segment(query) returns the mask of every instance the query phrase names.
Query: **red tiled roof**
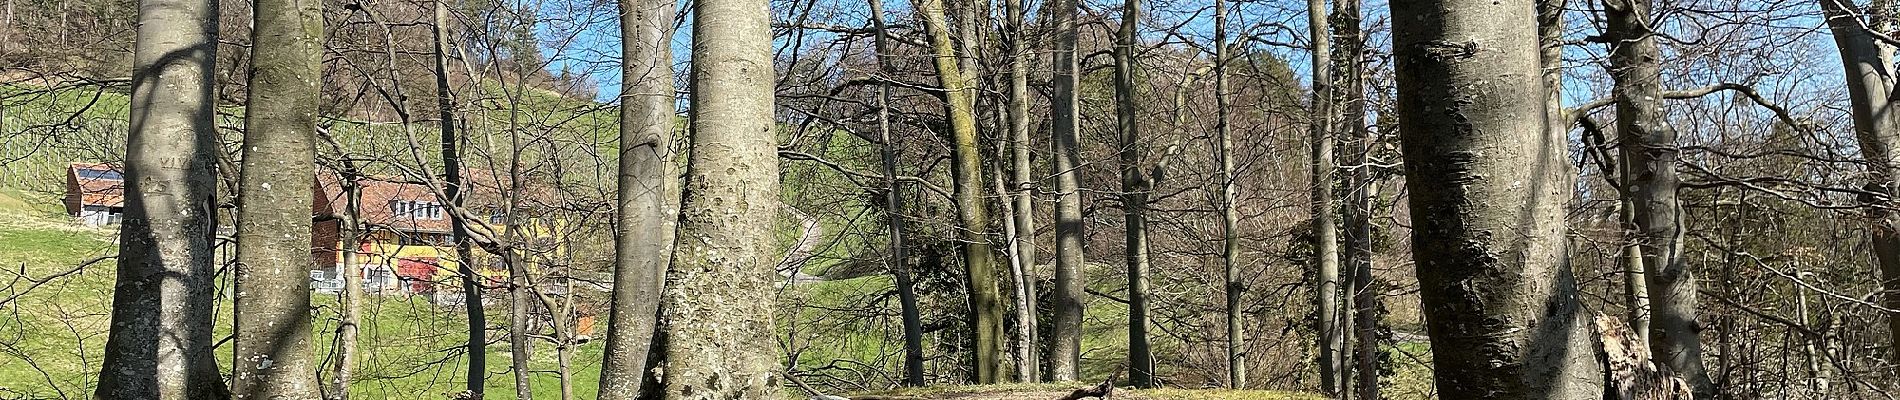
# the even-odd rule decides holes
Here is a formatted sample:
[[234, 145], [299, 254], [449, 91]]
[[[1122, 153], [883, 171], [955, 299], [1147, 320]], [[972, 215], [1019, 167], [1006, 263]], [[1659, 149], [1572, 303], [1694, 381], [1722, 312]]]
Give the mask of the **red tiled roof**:
[[[358, 179], [358, 184], [361, 189], [361, 204], [360, 217], [362, 222], [371, 226], [386, 227], [393, 230], [444, 233], [451, 231], [451, 224], [445, 210], [440, 215], [439, 219], [413, 214], [398, 215], [392, 204], [399, 202], [413, 202], [417, 204], [438, 204], [435, 194], [422, 184], [375, 177], [367, 177]], [[343, 191], [338, 178], [331, 174], [319, 174], [318, 181], [322, 198], [318, 203], [319, 212], [341, 212], [345, 202]]]
[[120, 179], [105, 178], [81, 173], [89, 171], [108, 172], [112, 175], [122, 176], [122, 168], [113, 164], [74, 162], [69, 165], [69, 178], [77, 183], [77, 193], [68, 193], [69, 197], [76, 195], [81, 206], [92, 205], [111, 207], [123, 207], [124, 197], [124, 180]]

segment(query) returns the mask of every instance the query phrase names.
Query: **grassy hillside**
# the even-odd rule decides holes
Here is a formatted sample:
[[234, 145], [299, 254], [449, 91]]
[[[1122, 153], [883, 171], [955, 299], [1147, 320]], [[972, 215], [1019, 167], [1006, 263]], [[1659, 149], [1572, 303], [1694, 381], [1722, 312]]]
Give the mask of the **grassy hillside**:
[[[13, 298], [0, 316], [0, 398], [83, 398], [95, 380], [108, 325], [114, 266], [109, 258], [81, 266], [81, 262], [114, 254], [113, 230], [79, 227], [50, 207], [53, 198], [12, 190], [0, 191], [0, 253], [0, 264], [6, 267], [0, 279], [10, 285], [0, 292], [0, 299]], [[371, 297], [364, 304], [365, 317], [361, 341], [364, 356], [352, 396], [368, 399], [441, 398], [443, 394], [460, 391], [463, 384], [463, 314], [457, 309], [436, 306], [419, 297]], [[580, 399], [593, 397], [602, 341], [581, 344], [573, 361], [575, 392]], [[558, 398], [559, 389], [554, 348], [542, 342], [532, 362], [537, 397]], [[505, 398], [513, 393], [513, 377], [506, 371], [510, 352], [503, 340], [489, 347], [490, 376], [486, 382], [492, 398]], [[316, 297], [316, 355], [329, 354], [339, 310], [336, 296], [320, 295]], [[221, 283], [217, 336], [228, 339], [230, 328], [228, 281]], [[217, 353], [223, 366], [230, 367], [230, 342], [224, 340]], [[505, 308], [491, 307], [490, 321], [503, 321]], [[506, 331], [489, 332], [497, 341]]]

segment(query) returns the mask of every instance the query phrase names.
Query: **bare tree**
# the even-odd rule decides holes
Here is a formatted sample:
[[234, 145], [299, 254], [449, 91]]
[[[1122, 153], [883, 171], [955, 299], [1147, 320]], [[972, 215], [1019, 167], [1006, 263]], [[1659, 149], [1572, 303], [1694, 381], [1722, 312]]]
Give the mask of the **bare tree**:
[[1051, 169], [1055, 176], [1057, 201], [1055, 217], [1056, 251], [1054, 278], [1054, 314], [1047, 351], [1049, 381], [1070, 381], [1078, 379], [1082, 331], [1085, 263], [1084, 242], [1083, 200], [1080, 188], [1080, 125], [1078, 89], [1080, 75], [1077, 45], [1079, 5], [1076, 0], [1054, 0], [1046, 8], [1055, 35], [1052, 58], [1054, 69], [1053, 85], [1055, 97], [1052, 107], [1052, 146]]
[[1231, 56], [1227, 36], [1227, 1], [1214, 0], [1214, 40], [1215, 54], [1213, 70], [1215, 83], [1217, 154], [1219, 161], [1218, 183], [1220, 187], [1218, 206], [1222, 217], [1222, 258], [1226, 325], [1227, 386], [1232, 389], [1244, 389], [1247, 385], [1246, 354], [1244, 350], [1246, 341], [1241, 300], [1246, 288], [1241, 276], [1240, 261], [1239, 214], [1236, 209], [1236, 174], [1233, 139], [1230, 125], [1227, 74], [1227, 64]]
[[[1893, 97], [1897, 86], [1892, 72], [1896, 44], [1882, 32], [1891, 32], [1895, 25], [1894, 10], [1891, 1], [1877, 0], [1864, 9], [1847, 0], [1818, 0], [1825, 13], [1843, 63], [1853, 124], [1860, 150], [1866, 161], [1870, 179], [1866, 186], [1870, 195], [1864, 197], [1869, 204], [1873, 221], [1872, 238], [1885, 292], [1883, 306], [1889, 310], [1900, 309], [1900, 222], [1893, 211], [1896, 194], [1900, 194], [1900, 150], [1900, 107]], [[1889, 347], [1889, 364], [1900, 364], [1900, 315], [1892, 315], [1888, 316]]]
[[1308, 0], [1309, 39], [1311, 43], [1310, 65], [1312, 80], [1309, 126], [1311, 130], [1312, 162], [1311, 186], [1314, 239], [1313, 247], [1317, 265], [1316, 294], [1319, 353], [1318, 359], [1322, 393], [1329, 395], [1345, 394], [1345, 319], [1339, 308], [1340, 273], [1334, 175], [1336, 169], [1332, 128], [1337, 119], [1331, 64], [1331, 33], [1326, 0]]
[[139, 6], [130, 120], [125, 169], [125, 209], [111, 315], [111, 325], [95, 397], [102, 399], [221, 399], [229, 396], [213, 356], [214, 274], [212, 240], [215, 230], [216, 172], [220, 143], [214, 122], [213, 74], [217, 48], [218, 2], [207, 0], [142, 0]]
[[1605, 0], [1606, 35], [1611, 44], [1610, 75], [1615, 79], [1616, 119], [1621, 148], [1624, 192], [1636, 230], [1653, 318], [1646, 336], [1655, 361], [1689, 381], [1698, 398], [1712, 398], [1717, 394], [1701, 361], [1700, 325], [1697, 321], [1697, 285], [1695, 276], [1681, 257], [1684, 235], [1677, 196], [1680, 183], [1676, 170], [1679, 151], [1675, 130], [1668, 125], [1662, 108], [1661, 55], [1652, 26], [1650, 0]]
[[1537, 26], [1535, 3], [1529, 0], [1502, 1], [1443, 0], [1393, 3], [1392, 11], [1398, 95], [1397, 109], [1414, 230], [1413, 249], [1427, 325], [1434, 349], [1463, 349], [1433, 353], [1437, 388], [1445, 398], [1564, 399], [1601, 396], [1603, 380], [1566, 258], [1564, 206], [1573, 191], [1564, 140], [1547, 127]]
[[[337, 272], [340, 276], [343, 284], [339, 294], [342, 305], [333, 345], [336, 356], [326, 397], [341, 400], [347, 400], [361, 355], [359, 345], [363, 315], [362, 303], [366, 294], [363, 288], [363, 273], [358, 254], [365, 232], [362, 217], [362, 184], [363, 174], [354, 155], [346, 150], [330, 133], [319, 131], [319, 137], [335, 154], [334, 166], [329, 167], [336, 173], [336, 185], [341, 193], [344, 204], [340, 213], [332, 209], [328, 217], [336, 227], [339, 239]], [[316, 195], [327, 195], [320, 191]]]
[[1145, 388], [1154, 386], [1154, 361], [1148, 335], [1148, 275], [1149, 261], [1145, 210], [1148, 205], [1148, 193], [1152, 188], [1152, 182], [1144, 173], [1146, 153], [1136, 120], [1135, 57], [1137, 23], [1140, 17], [1138, 0], [1125, 0], [1122, 5], [1120, 23], [1113, 51], [1116, 113], [1121, 179], [1121, 201], [1125, 222], [1125, 254], [1128, 290], [1128, 320], [1130, 379], [1135, 386]]
[[235, 349], [233, 397], [239, 399], [321, 398], [311, 343], [310, 286], [313, 179], [319, 93], [322, 28], [321, 3], [290, 0], [264, 0], [254, 3], [253, 47], [238, 194], [234, 313]]
[[996, 383], [1001, 381], [1003, 344], [1001, 297], [997, 282], [993, 250], [987, 237], [990, 222], [983, 198], [982, 159], [977, 142], [977, 124], [975, 118], [975, 85], [974, 72], [960, 66], [957, 47], [953, 43], [941, 0], [926, 0], [919, 4], [918, 12], [927, 29], [939, 82], [944, 89], [944, 100], [951, 131], [953, 156], [953, 186], [970, 303], [970, 323], [973, 330], [974, 381], [978, 383]]
[[[906, 203], [898, 184], [897, 172], [901, 147], [892, 133], [890, 83], [884, 82], [878, 85], [876, 102], [878, 133], [880, 143], [880, 164], [884, 177], [886, 229], [890, 239], [889, 270], [893, 274], [899, 298], [904, 342], [903, 385], [920, 387], [925, 385], [924, 364], [923, 325], [914, 275], [910, 269], [906, 253], [905, 220], [903, 209]], [[887, 58], [892, 51], [889, 27], [885, 20], [882, 0], [869, 0], [872, 22], [876, 30], [874, 46], [880, 71], [892, 75], [895, 70]]]
[[1025, 20], [1026, 0], [1005, 0], [1008, 27], [1006, 32], [1009, 46], [1009, 86], [1007, 112], [1009, 124], [1013, 189], [1010, 193], [1013, 203], [1011, 222], [1016, 233], [1010, 245], [1013, 256], [1012, 275], [1014, 283], [1017, 352], [1016, 379], [1021, 382], [1038, 382], [1037, 367], [1039, 363], [1036, 312], [1035, 268], [1037, 256], [1034, 204], [1035, 180], [1032, 173], [1029, 104], [1032, 96], [1028, 84], [1028, 66], [1033, 54], [1026, 37], [1029, 33]]
[[[458, 134], [457, 127], [460, 120], [456, 111], [456, 99], [450, 88], [449, 52], [452, 47], [449, 30], [450, 20], [446, 0], [434, 0], [432, 26], [434, 36], [433, 67], [439, 119], [439, 144], [443, 170], [442, 198], [451, 210], [461, 210], [464, 204], [461, 145], [465, 139]], [[455, 250], [457, 269], [467, 318], [465, 351], [468, 365], [465, 376], [466, 393], [470, 398], [479, 399], [484, 398], [486, 373], [486, 313], [482, 298], [482, 277], [475, 271], [473, 245], [469, 232], [469, 222], [462, 212], [451, 212], [449, 216], [451, 221], [450, 238]]]
[[1340, 140], [1344, 143], [1350, 174], [1345, 177], [1346, 199], [1342, 206], [1346, 228], [1344, 252], [1341, 258], [1349, 276], [1353, 346], [1355, 396], [1364, 399], [1379, 399], [1379, 342], [1378, 331], [1379, 295], [1376, 291], [1372, 274], [1374, 206], [1378, 196], [1378, 183], [1374, 177], [1370, 154], [1377, 145], [1367, 125], [1368, 108], [1365, 34], [1361, 21], [1360, 0], [1336, 0], [1333, 4], [1332, 28], [1338, 49], [1333, 53], [1335, 68], [1337, 132], [1344, 135]]
[[671, 133], [676, 122], [671, 46], [675, 2], [623, 0], [619, 3], [623, 53], [621, 73], [623, 85], [620, 114], [620, 170], [617, 189], [616, 257], [607, 342], [603, 359], [599, 393], [602, 399], [632, 399], [638, 397], [643, 380], [653, 366], [646, 365], [656, 331], [667, 262], [673, 238], [673, 201], [675, 177], [672, 166]]
[[778, 209], [778, 169], [771, 86], [758, 84], [772, 81], [771, 40], [766, 2], [758, 0], [701, 0], [694, 4], [691, 115], [692, 142], [672, 262], [668, 272], [665, 301], [667, 336], [664, 384], [666, 397], [684, 399], [771, 398], [780, 397], [776, 357], [765, 349], [773, 347], [772, 280], [777, 255], [770, 251]]

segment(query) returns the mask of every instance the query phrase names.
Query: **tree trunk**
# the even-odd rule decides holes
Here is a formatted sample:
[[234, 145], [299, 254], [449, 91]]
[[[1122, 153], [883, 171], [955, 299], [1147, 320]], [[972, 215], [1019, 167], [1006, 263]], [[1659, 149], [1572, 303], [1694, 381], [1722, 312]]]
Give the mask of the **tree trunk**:
[[1053, 296], [1055, 301], [1050, 340], [1047, 345], [1048, 379], [1052, 381], [1076, 381], [1080, 360], [1081, 327], [1084, 311], [1084, 276], [1085, 270], [1083, 203], [1078, 170], [1081, 166], [1079, 154], [1079, 61], [1076, 56], [1078, 28], [1076, 21], [1078, 10], [1077, 0], [1055, 0], [1048, 5], [1052, 20], [1055, 42], [1052, 59], [1054, 66], [1052, 117], [1052, 172], [1055, 176], [1057, 202], [1055, 219], [1056, 249]]
[[1318, 359], [1322, 393], [1331, 396], [1345, 393], [1343, 350], [1345, 346], [1344, 318], [1339, 309], [1340, 272], [1335, 201], [1333, 197], [1335, 168], [1332, 128], [1336, 120], [1331, 69], [1330, 31], [1325, 0], [1307, 0], [1309, 31], [1312, 42], [1311, 56], [1312, 98], [1310, 106], [1312, 113], [1309, 124], [1311, 130], [1312, 166], [1311, 190], [1314, 237], [1313, 249], [1317, 267], [1317, 291], [1315, 297], [1317, 311]]
[[[1024, 289], [1026, 265], [1020, 254], [1019, 232], [1014, 217], [1020, 215], [1016, 210], [1014, 199], [1017, 194], [1005, 181], [1011, 179], [1011, 173], [1003, 170], [1005, 166], [1000, 163], [990, 164], [993, 191], [1002, 195], [1005, 201], [998, 202], [1003, 214], [1009, 216], [1002, 225], [1006, 257], [1008, 261], [1011, 289], [1014, 302], [1012, 316], [1017, 322], [1010, 331], [1012, 346], [1009, 350], [1015, 362], [1013, 366], [1016, 374], [1011, 377], [1017, 382], [1026, 382], [1028, 377], [1021, 375], [1034, 369], [1034, 360], [1026, 355], [1033, 342], [1026, 341], [1029, 318], [1026, 295]], [[996, 145], [997, 154], [1009, 154], [1011, 144], [1005, 140], [997, 140]], [[999, 115], [1000, 119], [1006, 123], [1007, 116]]]
[[352, 161], [346, 159], [350, 156], [332, 139], [332, 145], [345, 160], [341, 162], [343, 171], [339, 174], [339, 184], [344, 196], [344, 211], [336, 216], [339, 234], [338, 252], [340, 265], [336, 269], [343, 279], [343, 287], [340, 292], [343, 307], [335, 341], [337, 358], [333, 375], [332, 398], [339, 400], [349, 400], [349, 393], [358, 356], [358, 347], [361, 319], [362, 300], [365, 295], [362, 285], [362, 271], [358, 263], [357, 253], [362, 240], [360, 172]]
[[[1900, 220], [1891, 210], [1897, 205], [1894, 196], [1900, 187], [1900, 150], [1900, 107], [1894, 100], [1893, 62], [1895, 47], [1880, 41], [1868, 29], [1878, 32], [1891, 32], [1894, 24], [1891, 0], [1876, 0], [1867, 10], [1860, 10], [1851, 2], [1843, 0], [1819, 0], [1843, 61], [1856, 136], [1871, 175], [1867, 189], [1880, 194], [1869, 199], [1873, 244], [1882, 275], [1883, 307], [1900, 310]], [[1900, 364], [1900, 315], [1888, 315], [1890, 341], [1889, 364]], [[1862, 14], [1871, 16], [1871, 21], [1860, 19]]]
[[[1648, 286], [1641, 247], [1637, 242], [1634, 210], [1626, 194], [1618, 203], [1619, 223], [1623, 230], [1625, 242], [1621, 244], [1621, 252], [1619, 259], [1625, 276], [1624, 285], [1624, 300], [1626, 304], [1629, 323], [1637, 339], [1646, 344], [1650, 341], [1650, 304], [1647, 290]], [[1627, 166], [1618, 166], [1620, 179], [1627, 179]], [[1619, 165], [1624, 161], [1618, 160]]]
[[1228, 87], [1226, 77], [1226, 63], [1230, 57], [1226, 34], [1227, 14], [1226, 0], [1215, 0], [1214, 72], [1215, 76], [1216, 130], [1218, 144], [1220, 196], [1220, 210], [1222, 214], [1222, 259], [1224, 275], [1226, 331], [1226, 355], [1228, 359], [1228, 388], [1233, 389], [1245, 389], [1247, 377], [1244, 326], [1241, 296], [1246, 292], [1239, 266], [1238, 212], [1236, 208], [1236, 173], [1233, 151], [1234, 147], [1229, 120]]
[[[915, 285], [909, 268], [904, 231], [903, 196], [896, 179], [899, 147], [895, 136], [891, 134], [889, 109], [890, 93], [889, 83], [880, 83], [878, 87], [878, 128], [881, 144], [881, 162], [886, 194], [885, 200], [887, 229], [890, 237], [890, 268], [893, 274], [899, 297], [904, 335], [904, 385], [912, 387], [921, 387], [925, 385], [924, 369], [923, 330]], [[876, 46], [880, 69], [887, 74], [893, 74], [893, 68], [885, 57], [890, 53], [888, 33], [881, 0], [870, 0], [873, 21], [876, 26]]]
[[1136, 120], [1135, 65], [1134, 55], [1137, 23], [1140, 17], [1138, 0], [1124, 0], [1114, 51], [1114, 71], [1117, 130], [1120, 141], [1119, 157], [1121, 174], [1121, 199], [1125, 222], [1125, 259], [1127, 271], [1129, 319], [1128, 323], [1130, 378], [1133, 385], [1143, 388], [1154, 387], [1154, 362], [1148, 336], [1147, 273], [1149, 266], [1145, 210], [1147, 205], [1151, 182], [1143, 172], [1145, 153]]
[[1010, 58], [1008, 114], [1012, 150], [1013, 196], [1013, 221], [1016, 233], [1012, 244], [1016, 259], [1020, 260], [1012, 274], [1015, 284], [1018, 353], [1017, 380], [1021, 382], [1038, 382], [1037, 319], [1035, 267], [1037, 261], [1036, 232], [1034, 223], [1035, 179], [1032, 174], [1029, 105], [1032, 94], [1028, 88], [1028, 63], [1033, 54], [1028, 47], [1024, 0], [1005, 0], [1008, 17]]
[[[533, 353], [530, 322], [532, 315], [532, 307], [528, 297], [533, 283], [527, 278], [529, 268], [516, 253], [521, 250], [506, 246], [501, 246], [501, 253], [502, 262], [508, 274], [509, 313], [508, 330], [510, 365], [517, 399], [528, 400], [533, 397], [530, 361]], [[520, 216], [513, 205], [509, 203], [504, 214], [508, 220], [505, 226], [509, 242], [515, 245], [523, 245], [526, 241], [516, 240], [519, 230], [515, 220]], [[510, 165], [518, 165], [518, 162], [510, 162]]]
[[363, 215], [363, 188], [357, 185], [357, 174], [354, 167], [348, 167], [352, 173], [344, 174], [344, 214], [338, 217], [338, 233], [343, 236], [338, 247], [338, 261], [343, 263], [335, 269], [344, 279], [342, 320], [336, 324], [336, 371], [334, 375], [334, 399], [339, 400], [350, 400], [350, 389], [357, 362], [357, 335], [363, 328], [363, 269], [357, 266], [357, 245], [363, 242], [363, 227], [360, 220]]
[[290, 0], [260, 0], [254, 4], [253, 53], [247, 99], [237, 216], [237, 262], [233, 311], [235, 343], [233, 394], [236, 399], [312, 399], [321, 397], [311, 339], [309, 271], [312, 265], [311, 240], [314, 161], [323, 19], [319, 3]]
[[1334, 4], [1331, 26], [1338, 49], [1334, 56], [1337, 87], [1334, 104], [1340, 106], [1336, 130], [1347, 135], [1344, 139], [1351, 173], [1346, 177], [1347, 199], [1343, 207], [1346, 231], [1343, 265], [1350, 270], [1352, 326], [1354, 369], [1351, 374], [1356, 387], [1354, 392], [1360, 399], [1379, 399], [1378, 337], [1377, 332], [1379, 302], [1372, 275], [1372, 214], [1377, 187], [1370, 167], [1370, 153], [1376, 144], [1366, 124], [1367, 111], [1364, 81], [1363, 55], [1365, 48], [1361, 24], [1360, 0], [1337, 0]]
[[1401, 142], [1415, 232], [1413, 246], [1421, 296], [1433, 349], [1456, 350], [1433, 352], [1437, 387], [1444, 398], [1535, 399], [1574, 399], [1602, 396], [1603, 376], [1594, 356], [1589, 323], [1584, 317], [1565, 255], [1564, 207], [1571, 194], [1574, 175], [1566, 163], [1566, 141], [1549, 129], [1536, 26], [1533, 0], [1435, 0], [1392, 4]]
[[944, 14], [942, 0], [924, 0], [918, 10], [928, 29], [934, 54], [934, 64], [940, 83], [944, 87], [946, 108], [952, 130], [954, 163], [953, 171], [954, 193], [967, 276], [974, 346], [973, 357], [974, 381], [981, 384], [1000, 383], [1002, 367], [1002, 312], [993, 254], [987, 235], [989, 222], [982, 194], [981, 161], [974, 110], [975, 82], [960, 69], [956, 50]]
[[[465, 377], [466, 398], [479, 400], [484, 397], [486, 370], [486, 318], [482, 295], [482, 276], [476, 272], [466, 220], [460, 212], [452, 212], [448, 214], [451, 224], [451, 239], [455, 247], [457, 271], [460, 281], [467, 318], [465, 353], [469, 359]], [[434, 50], [432, 55], [439, 117], [441, 159], [443, 164], [444, 184], [443, 193], [451, 209], [461, 209], [464, 201], [461, 191], [462, 182], [461, 155], [459, 149], [461, 139], [455, 130], [458, 122], [453, 95], [450, 89], [448, 66], [448, 53], [452, 47], [449, 41], [449, 15], [445, 0], [436, 0], [434, 4], [433, 16]]]
[[[559, 310], [553, 317], [555, 332], [554, 338], [557, 344], [557, 357], [561, 400], [575, 400], [572, 369], [572, 361], [575, 344], [575, 333], [569, 324], [570, 318], [574, 317], [573, 299], [574, 295], [572, 279], [563, 279], [564, 293]], [[570, 253], [568, 259], [573, 260], [572, 253], [573, 245], [563, 247]], [[544, 295], [543, 303], [549, 302]]]
[[638, 398], [643, 379], [654, 366], [646, 364], [656, 329], [659, 306], [673, 238], [675, 186], [670, 134], [675, 124], [676, 97], [673, 82], [671, 48], [675, 1], [620, 0], [623, 64], [621, 69], [623, 86], [620, 133], [620, 172], [618, 176], [614, 282], [598, 395], [603, 400], [629, 400]]
[[1615, 81], [1617, 126], [1624, 170], [1623, 182], [1641, 254], [1653, 318], [1646, 336], [1655, 361], [1688, 381], [1698, 398], [1713, 398], [1714, 388], [1701, 361], [1701, 342], [1698, 336], [1696, 278], [1681, 258], [1683, 234], [1677, 192], [1680, 183], [1675, 168], [1679, 152], [1675, 131], [1667, 125], [1662, 108], [1660, 51], [1650, 27], [1650, 0], [1605, 0], [1604, 7], [1607, 22], [1606, 35], [1611, 41], [1610, 72]]
[[767, 3], [762, 0], [701, 0], [694, 3], [691, 116], [692, 145], [664, 303], [668, 340], [663, 382], [667, 399], [772, 399], [780, 396], [776, 348], [773, 332], [774, 267], [780, 256], [771, 250], [780, 203], [772, 86], [757, 83], [772, 81], [773, 67]]
[[218, 268], [214, 264], [212, 239], [216, 229], [216, 169], [220, 144], [213, 118], [216, 104], [213, 96], [218, 24], [218, 2], [207, 0], [141, 0], [139, 6], [125, 171], [125, 203], [109, 331], [95, 399], [221, 399], [230, 396], [213, 355], [214, 281]]

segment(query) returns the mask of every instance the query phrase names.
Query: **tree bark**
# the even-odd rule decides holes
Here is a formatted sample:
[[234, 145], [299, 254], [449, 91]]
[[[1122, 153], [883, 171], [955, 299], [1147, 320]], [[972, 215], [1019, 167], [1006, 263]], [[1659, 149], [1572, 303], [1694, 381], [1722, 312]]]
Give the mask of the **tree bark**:
[[139, 4], [125, 176], [125, 200], [110, 326], [95, 399], [221, 399], [230, 396], [213, 356], [214, 280], [217, 272], [212, 241], [216, 228], [216, 171], [220, 142], [213, 118], [216, 103], [213, 96], [218, 24], [218, 2], [209, 0], [141, 0]]
[[323, 19], [319, 3], [293, 0], [258, 0], [254, 6], [253, 50], [247, 100], [237, 215], [237, 261], [233, 312], [235, 321], [234, 399], [312, 399], [321, 397], [311, 339], [309, 272], [313, 260], [310, 245], [313, 177]]
[[989, 221], [983, 198], [980, 152], [974, 111], [975, 83], [959, 66], [956, 48], [952, 41], [943, 8], [943, 0], [926, 0], [919, 5], [919, 12], [929, 32], [935, 67], [941, 85], [945, 90], [946, 113], [950, 122], [954, 163], [953, 171], [954, 195], [958, 215], [960, 236], [967, 275], [972, 329], [974, 382], [981, 384], [997, 383], [1001, 381], [1003, 341], [1001, 304], [992, 249], [988, 239]]
[[329, 398], [339, 400], [349, 399], [354, 370], [358, 361], [358, 348], [361, 319], [362, 300], [365, 295], [362, 285], [362, 272], [358, 262], [357, 253], [362, 240], [360, 171], [333, 136], [323, 136], [336, 152], [341, 160], [338, 176], [338, 185], [344, 197], [344, 210], [336, 215], [339, 235], [338, 249], [339, 263], [336, 269], [342, 278], [344, 287], [339, 291], [343, 305], [335, 339], [337, 360], [334, 366], [332, 388]]
[[1341, 139], [1345, 144], [1351, 172], [1346, 178], [1347, 198], [1342, 208], [1346, 227], [1343, 263], [1350, 273], [1353, 350], [1355, 395], [1362, 399], [1379, 399], [1379, 355], [1377, 330], [1379, 303], [1371, 271], [1373, 253], [1372, 244], [1373, 223], [1372, 214], [1377, 191], [1370, 164], [1370, 153], [1375, 146], [1374, 139], [1366, 124], [1367, 111], [1364, 81], [1363, 55], [1365, 46], [1361, 25], [1360, 0], [1337, 0], [1334, 4], [1331, 26], [1338, 51], [1334, 53], [1337, 90], [1334, 104], [1340, 107], [1336, 129], [1347, 136]]
[[[881, 145], [881, 163], [886, 193], [885, 199], [887, 228], [890, 239], [890, 268], [893, 274], [899, 297], [901, 317], [904, 333], [904, 385], [912, 387], [926, 386], [924, 371], [923, 329], [915, 285], [909, 267], [904, 230], [903, 197], [897, 181], [897, 166], [900, 147], [891, 133], [889, 112], [890, 88], [888, 83], [880, 83], [878, 87], [878, 128]], [[886, 58], [890, 52], [890, 43], [881, 0], [869, 0], [876, 31], [876, 46], [880, 69], [887, 74], [893, 74], [893, 68]]]
[[1622, 148], [1623, 182], [1641, 256], [1652, 317], [1646, 337], [1654, 360], [1688, 382], [1698, 398], [1713, 398], [1716, 393], [1701, 360], [1700, 326], [1696, 313], [1697, 283], [1694, 274], [1681, 257], [1683, 232], [1677, 194], [1680, 183], [1675, 168], [1679, 152], [1676, 132], [1668, 126], [1662, 109], [1661, 52], [1650, 28], [1650, 0], [1605, 0], [1606, 37], [1611, 40], [1610, 73], [1615, 82], [1617, 128]]
[[1127, 272], [1129, 318], [1128, 322], [1130, 378], [1134, 386], [1145, 388], [1154, 387], [1154, 362], [1148, 336], [1147, 272], [1149, 265], [1145, 210], [1147, 205], [1151, 182], [1143, 172], [1146, 153], [1138, 128], [1135, 101], [1135, 43], [1137, 24], [1140, 17], [1138, 0], [1124, 0], [1113, 53], [1117, 130], [1120, 141], [1119, 157], [1121, 174], [1121, 191], [1120, 198], [1125, 220], [1125, 260]]
[[[468, 398], [478, 400], [484, 397], [486, 370], [486, 316], [482, 296], [482, 276], [475, 271], [471, 239], [468, 233], [468, 223], [460, 213], [450, 212], [448, 216], [451, 223], [450, 233], [456, 255], [455, 259], [467, 317], [465, 352], [468, 364], [465, 376], [465, 390]], [[444, 178], [443, 196], [451, 209], [461, 209], [465, 199], [461, 193], [462, 181], [461, 155], [459, 149], [462, 140], [456, 130], [458, 121], [453, 93], [450, 88], [448, 66], [448, 53], [452, 47], [450, 41], [448, 8], [443, 0], [434, 1], [432, 29], [434, 36], [433, 68], [439, 115], [440, 147]]]
[[1078, 29], [1076, 21], [1078, 10], [1077, 0], [1055, 0], [1048, 5], [1055, 37], [1052, 59], [1054, 66], [1053, 84], [1055, 97], [1052, 106], [1052, 171], [1056, 179], [1056, 253], [1053, 295], [1055, 303], [1050, 338], [1047, 349], [1048, 379], [1052, 381], [1072, 381], [1078, 379], [1077, 372], [1080, 362], [1081, 325], [1084, 312], [1084, 274], [1085, 270], [1083, 200], [1079, 187], [1080, 177], [1079, 136], [1079, 61], [1076, 55]]
[[[1864, 11], [1847, 0], [1818, 0], [1827, 16], [1828, 25], [1841, 54], [1856, 135], [1871, 176], [1867, 188], [1880, 195], [1869, 197], [1873, 247], [1881, 270], [1884, 308], [1900, 309], [1900, 217], [1894, 214], [1896, 188], [1900, 190], [1900, 150], [1900, 107], [1894, 100], [1895, 86], [1893, 65], [1895, 46], [1874, 38], [1874, 32], [1891, 32], [1895, 26], [1891, 0], [1876, 0]], [[1889, 364], [1900, 364], [1900, 315], [1888, 315], [1890, 339]]]
[[1032, 94], [1028, 88], [1028, 63], [1033, 54], [1028, 46], [1024, 0], [1005, 0], [1009, 37], [1010, 58], [1008, 114], [1012, 153], [1013, 205], [1012, 220], [1016, 233], [1012, 242], [1014, 258], [1019, 260], [1011, 274], [1015, 279], [1017, 355], [1017, 380], [1021, 382], [1038, 382], [1037, 315], [1035, 282], [1037, 276], [1035, 269], [1037, 259], [1036, 232], [1034, 223], [1035, 181], [1032, 174], [1029, 105]]
[[[1641, 247], [1636, 240], [1635, 218], [1633, 208], [1628, 199], [1621, 199], [1618, 204], [1619, 224], [1623, 229], [1625, 240], [1621, 245], [1621, 252], [1618, 260], [1625, 276], [1624, 285], [1624, 298], [1627, 316], [1632, 329], [1642, 342], [1648, 343], [1650, 326], [1649, 317], [1651, 312]], [[1619, 171], [1626, 170], [1620, 167]]]
[[1222, 259], [1224, 275], [1226, 330], [1226, 355], [1228, 359], [1228, 388], [1233, 389], [1245, 389], [1247, 384], [1244, 323], [1241, 296], [1246, 292], [1239, 266], [1238, 212], [1236, 208], [1236, 173], [1233, 151], [1234, 147], [1229, 120], [1229, 107], [1226, 64], [1230, 56], [1227, 41], [1227, 9], [1225, 0], [1215, 0], [1214, 64], [1216, 113], [1216, 132], [1218, 144], [1220, 196], [1220, 210], [1222, 214]]
[[674, 231], [673, 196], [677, 193], [670, 136], [675, 124], [675, 92], [673, 82], [671, 48], [675, 1], [619, 0], [623, 53], [619, 167], [617, 195], [614, 283], [598, 394], [602, 400], [629, 400], [638, 398], [643, 380], [656, 365], [646, 363], [658, 325], [658, 314]]
[[694, 3], [691, 114], [692, 145], [664, 303], [668, 341], [663, 382], [667, 399], [767, 399], [780, 397], [777, 360], [773, 335], [774, 268], [779, 255], [771, 250], [780, 203], [772, 86], [758, 83], [772, 81], [773, 67], [767, 3], [762, 0], [701, 0]]
[[1333, 82], [1331, 74], [1331, 36], [1325, 0], [1307, 0], [1309, 32], [1312, 42], [1311, 57], [1312, 95], [1310, 120], [1312, 155], [1311, 199], [1313, 216], [1314, 241], [1313, 246], [1317, 267], [1316, 310], [1319, 354], [1318, 360], [1322, 394], [1331, 396], [1344, 394], [1344, 319], [1338, 308], [1340, 279], [1336, 205], [1333, 197], [1335, 168], [1332, 128], [1335, 121]]
[[1394, 3], [1392, 7], [1400, 130], [1414, 229], [1413, 249], [1432, 348], [1451, 350], [1434, 352], [1435, 376], [1440, 395], [1446, 398], [1532, 399], [1574, 399], [1602, 396], [1603, 376], [1595, 358], [1590, 333], [1565, 256], [1564, 207], [1571, 194], [1574, 176], [1566, 162], [1566, 140], [1549, 129], [1536, 26], [1533, 0], [1438, 0]]

